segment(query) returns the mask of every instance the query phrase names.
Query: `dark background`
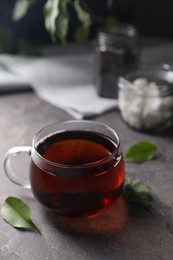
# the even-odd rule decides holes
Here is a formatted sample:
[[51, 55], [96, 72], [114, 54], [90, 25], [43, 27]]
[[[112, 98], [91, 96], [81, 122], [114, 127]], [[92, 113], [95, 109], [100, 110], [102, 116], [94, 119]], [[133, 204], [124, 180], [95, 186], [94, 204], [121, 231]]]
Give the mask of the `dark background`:
[[[173, 1], [171, 0], [114, 0], [112, 9], [108, 12], [106, 8], [106, 0], [86, 0], [91, 10], [96, 14], [100, 16], [105, 17], [109, 15], [112, 15], [116, 17], [118, 21], [123, 22], [127, 22], [135, 25], [138, 29], [140, 35], [145, 36], [153, 36], [169, 38], [173, 38]], [[11, 19], [11, 14], [12, 10], [15, 0], [1, 0], [0, 3], [0, 51], [3, 52], [17, 52], [17, 47], [16, 42], [19, 42], [23, 40], [38, 45], [42, 44], [51, 43], [49, 35], [46, 31], [44, 27], [43, 15], [42, 11], [42, 7], [46, 0], [37, 0], [36, 4], [29, 11], [25, 17], [21, 20], [17, 22], [13, 22]], [[98, 24], [95, 24], [92, 30], [91, 37], [94, 37], [94, 34], [97, 28]], [[69, 40], [72, 40], [72, 35], [69, 34]], [[71, 28], [73, 28], [73, 22], [71, 22]]]

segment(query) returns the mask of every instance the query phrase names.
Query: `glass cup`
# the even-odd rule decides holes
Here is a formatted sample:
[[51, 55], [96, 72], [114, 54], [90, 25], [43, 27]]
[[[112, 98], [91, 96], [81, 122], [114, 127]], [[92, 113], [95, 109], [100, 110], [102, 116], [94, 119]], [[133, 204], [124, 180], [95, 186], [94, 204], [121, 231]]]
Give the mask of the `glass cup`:
[[[12, 147], [6, 154], [4, 160], [4, 165], [5, 173], [11, 181], [26, 188], [31, 188], [34, 196], [41, 204], [58, 215], [66, 217], [84, 217], [93, 216], [106, 209], [112, 202], [116, 200], [121, 193], [123, 188], [124, 178], [124, 163], [119, 138], [115, 131], [108, 126], [98, 122], [85, 120], [75, 120], [51, 124], [45, 127], [38, 132], [34, 137], [31, 146]], [[12, 168], [11, 159], [14, 156], [22, 155], [25, 154], [30, 155], [29, 180], [25, 181], [14, 172]]]

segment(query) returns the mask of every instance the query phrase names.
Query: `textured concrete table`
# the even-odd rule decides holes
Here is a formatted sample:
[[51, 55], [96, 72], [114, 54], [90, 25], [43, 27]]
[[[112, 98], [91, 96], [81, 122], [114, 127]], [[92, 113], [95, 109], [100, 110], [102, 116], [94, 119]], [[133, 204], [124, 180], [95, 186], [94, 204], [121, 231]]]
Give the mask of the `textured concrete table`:
[[[10, 182], [4, 174], [3, 165], [3, 157], [5, 152], [14, 145], [30, 145], [32, 137], [41, 127], [52, 122], [71, 119], [71, 117], [63, 111], [48, 104], [38, 98], [31, 92], [24, 93], [0, 96], [0, 141], [1, 145], [0, 154], [0, 180], [1, 184], [0, 195], [0, 208], [5, 198], [9, 195], [17, 196], [24, 200], [31, 208], [33, 220], [42, 232], [42, 236], [34, 232], [30, 232], [20, 231], [10, 226], [0, 217], [0, 259], [11, 260], [15, 260], [19, 259], [26, 260], [85, 260], [120, 259], [127, 260], [135, 259], [156, 260], [161, 259], [168, 260], [173, 259], [173, 129], [166, 134], [158, 135], [152, 135], [134, 131], [124, 124], [121, 119], [118, 111], [114, 111], [93, 119], [107, 124], [116, 130], [120, 137], [124, 153], [134, 142], [143, 140], [150, 141], [157, 145], [159, 150], [158, 157], [154, 160], [142, 164], [126, 163], [126, 177], [138, 178], [147, 185], [150, 189], [154, 199], [152, 205], [152, 214], [134, 206], [130, 206], [121, 198], [106, 212], [94, 219], [66, 221], [62, 220], [57, 221], [48, 213], [43, 209], [33, 197], [31, 191], [21, 188]], [[22, 165], [18, 168], [22, 171]]]

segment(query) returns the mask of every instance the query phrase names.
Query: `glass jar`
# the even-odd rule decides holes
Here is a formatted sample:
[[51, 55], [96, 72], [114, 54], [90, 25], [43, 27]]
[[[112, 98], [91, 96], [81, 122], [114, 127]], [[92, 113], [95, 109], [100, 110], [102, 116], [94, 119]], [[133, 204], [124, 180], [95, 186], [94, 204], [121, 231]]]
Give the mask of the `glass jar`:
[[124, 121], [131, 127], [137, 130], [148, 132], [159, 132], [164, 130], [168, 128], [172, 125], [173, 121], [173, 71], [170, 65], [166, 64], [160, 64], [146, 63], [140, 65], [138, 69], [119, 78], [118, 87], [119, 85], [118, 98], [118, 102], [121, 115]]
[[131, 25], [127, 24], [120, 24], [114, 28], [104, 28], [99, 31], [97, 38], [96, 56], [97, 56], [96, 62], [97, 72], [97, 76], [96, 81], [98, 93], [101, 97], [117, 98], [117, 82], [118, 78], [121, 74], [122, 70], [126, 67], [131, 68], [138, 63], [139, 57], [139, 50], [138, 33], [135, 27]]

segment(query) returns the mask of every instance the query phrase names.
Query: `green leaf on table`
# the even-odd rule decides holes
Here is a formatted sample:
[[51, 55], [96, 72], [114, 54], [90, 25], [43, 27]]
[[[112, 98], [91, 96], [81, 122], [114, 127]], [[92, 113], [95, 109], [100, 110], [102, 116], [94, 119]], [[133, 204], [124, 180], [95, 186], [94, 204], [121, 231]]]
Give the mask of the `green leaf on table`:
[[128, 151], [126, 153], [124, 157], [126, 161], [131, 161], [139, 163], [145, 162], [145, 161], [153, 159], [157, 154], [157, 148], [154, 144], [147, 142], [144, 141], [137, 143], [130, 147]]
[[12, 226], [16, 228], [32, 230], [36, 231], [41, 234], [40, 230], [37, 227], [33, 222], [31, 218], [31, 213], [30, 209], [23, 201], [16, 197], [10, 196], [8, 197], [7, 197], [1, 209], [1, 215], [4, 220]]
[[138, 203], [145, 208], [149, 210], [151, 209], [151, 205], [152, 197], [149, 190], [143, 183], [138, 180], [133, 180], [129, 178], [126, 181], [124, 191], [124, 195], [125, 199], [129, 202], [133, 202]]
[[26, 14], [30, 6], [30, 1], [26, 0], [17, 0], [15, 3], [13, 10], [12, 16], [13, 20], [17, 21], [18, 20], [24, 17]]

